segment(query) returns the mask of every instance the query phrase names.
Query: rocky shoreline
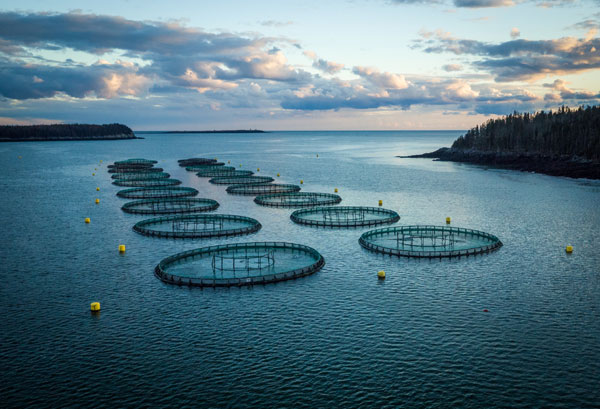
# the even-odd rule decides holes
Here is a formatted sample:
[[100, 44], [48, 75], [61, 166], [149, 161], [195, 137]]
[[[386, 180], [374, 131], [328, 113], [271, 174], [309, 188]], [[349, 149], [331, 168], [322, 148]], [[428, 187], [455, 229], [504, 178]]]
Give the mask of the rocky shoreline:
[[441, 148], [435, 151], [418, 155], [404, 156], [397, 156], [403, 158], [431, 158], [435, 160], [467, 163], [500, 168], [540, 173], [555, 176], [562, 176], [574, 178], [600, 179], [600, 163], [574, 156], [553, 156], [529, 153], [501, 152], [493, 152], [474, 150], [466, 150], [451, 148]]

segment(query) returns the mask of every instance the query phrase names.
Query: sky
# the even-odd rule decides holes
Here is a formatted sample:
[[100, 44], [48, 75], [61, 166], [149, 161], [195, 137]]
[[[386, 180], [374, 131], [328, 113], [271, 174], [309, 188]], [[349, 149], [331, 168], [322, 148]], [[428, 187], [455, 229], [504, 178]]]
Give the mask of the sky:
[[4, 0], [0, 5], [0, 125], [44, 123], [123, 123], [135, 130], [199, 130], [224, 129], [305, 130], [406, 130], [467, 129], [500, 115], [600, 103], [600, 0], [377, 0], [201, 1], [105, 0], [101, 2], [60, 0], [49, 2]]

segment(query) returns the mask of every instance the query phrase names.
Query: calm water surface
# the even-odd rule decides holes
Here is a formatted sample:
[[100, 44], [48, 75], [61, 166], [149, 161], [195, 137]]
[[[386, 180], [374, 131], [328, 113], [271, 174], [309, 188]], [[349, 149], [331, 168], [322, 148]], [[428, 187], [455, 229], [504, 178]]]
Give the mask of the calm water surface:
[[[418, 153], [449, 145], [459, 132], [277, 132], [261, 135], [145, 135], [145, 140], [90, 142], [1, 143], [0, 200], [2, 279], [0, 286], [0, 400], [5, 407], [63, 407], [167, 406], [176, 407], [471, 407], [600, 407], [600, 183], [417, 159], [397, 159], [394, 155]], [[443, 261], [397, 259], [366, 252], [357, 243], [365, 229], [317, 229], [290, 222], [291, 210], [256, 206], [248, 196], [228, 195], [224, 189], [177, 166], [177, 158], [208, 156], [266, 175], [282, 174], [277, 183], [304, 183], [302, 191], [331, 192], [337, 187], [345, 205], [377, 206], [378, 200], [401, 215], [400, 224], [444, 224], [445, 216], [452, 216], [452, 226], [473, 228], [497, 235], [505, 244], [497, 253]], [[155, 158], [170, 175], [222, 204], [216, 213], [239, 214], [258, 219], [264, 228], [251, 236], [207, 240], [173, 240], [144, 237], [130, 230], [143, 217], [124, 213], [119, 207], [128, 200], [117, 198], [106, 164], [131, 157]], [[326, 258], [325, 268], [309, 278], [260, 287], [211, 290], [180, 288], [161, 283], [153, 274], [154, 265], [170, 254], [203, 246], [246, 241], [290, 241], [314, 247]], [[102, 313], [92, 317], [88, 305], [94, 300], [102, 303]], [[386, 281], [377, 281], [377, 270], [386, 270]], [[563, 251], [568, 243], [576, 248], [571, 256]], [[125, 255], [118, 254], [119, 243], [128, 246]]]

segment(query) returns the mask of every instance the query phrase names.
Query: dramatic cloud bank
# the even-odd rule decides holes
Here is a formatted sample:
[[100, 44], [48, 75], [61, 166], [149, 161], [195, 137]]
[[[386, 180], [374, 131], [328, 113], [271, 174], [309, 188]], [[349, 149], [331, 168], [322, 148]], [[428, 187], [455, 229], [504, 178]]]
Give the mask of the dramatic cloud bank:
[[600, 68], [600, 39], [595, 37], [597, 31], [591, 30], [584, 38], [564, 37], [552, 40], [540, 40], [534, 41], [519, 39], [497, 44], [481, 42], [482, 41], [456, 38], [447, 33], [439, 31], [433, 32], [423, 32], [420, 39], [414, 41], [414, 47], [429, 53], [449, 53], [462, 56], [478, 57], [473, 64], [477, 68], [491, 73], [497, 81], [501, 82], [525, 80], [530, 81], [541, 79], [549, 75], [559, 75], [572, 74]]
[[[529, 110], [566, 103], [598, 102], [598, 92], [568, 88], [564, 79], [554, 79], [531, 89], [517, 83], [600, 69], [600, 41], [596, 37], [593, 17], [579, 24], [590, 31], [582, 38], [567, 37], [533, 41], [519, 38], [520, 32], [515, 27], [509, 32], [513, 40], [501, 43], [456, 38], [442, 31], [424, 32], [413, 43], [412, 49], [429, 54], [451, 54], [450, 62], [434, 66], [445, 73], [441, 77], [387, 71], [368, 65], [348, 65], [323, 58], [313, 51], [305, 50], [297, 40], [263, 36], [257, 33], [209, 32], [175, 23], [130, 20], [120, 17], [75, 13], [30, 13], [0, 12], [0, 117], [5, 119], [22, 113], [24, 108], [35, 109], [35, 117], [54, 118], [58, 109], [69, 113], [99, 106], [105, 114], [127, 112], [130, 117], [142, 116], [141, 112], [159, 112], [176, 119], [186, 115], [195, 117], [199, 112], [225, 116], [234, 112], [263, 117], [345, 110], [409, 110], [416, 106], [425, 109], [459, 111], [466, 114], [503, 114], [516, 110]], [[510, 2], [502, 0], [455, 0], [458, 7], [489, 7], [508, 6]], [[269, 20], [258, 23], [266, 27], [282, 27], [293, 23]], [[292, 64], [294, 57], [311, 65]], [[75, 105], [75, 101], [85, 101], [85, 105]], [[71, 54], [76, 60], [63, 57]]]
[[[267, 48], [276, 40], [268, 38], [251, 38], [228, 33], [213, 34], [175, 24], [130, 21], [117, 17], [77, 14], [36, 14], [0, 13], [1, 65], [4, 78], [16, 78], [16, 82], [0, 84], [1, 95], [17, 99], [49, 97], [60, 92], [76, 98], [92, 95], [105, 98], [121, 96], [139, 96], [145, 94], [151, 84], [167, 87], [186, 87], [200, 92], [235, 88], [239, 79], [264, 79], [276, 81], [303, 81], [309, 75], [288, 65], [281, 50]], [[141, 66], [132, 63], [81, 65], [67, 62], [58, 67], [40, 57], [44, 51], [70, 49], [99, 56], [119, 52], [126, 58], [134, 58], [148, 63]], [[31, 81], [34, 76], [44, 81]]]

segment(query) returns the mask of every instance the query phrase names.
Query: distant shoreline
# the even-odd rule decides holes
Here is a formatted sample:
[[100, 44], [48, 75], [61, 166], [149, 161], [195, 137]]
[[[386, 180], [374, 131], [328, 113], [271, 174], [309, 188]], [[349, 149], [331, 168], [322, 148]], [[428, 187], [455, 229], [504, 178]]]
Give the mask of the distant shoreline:
[[16, 138], [0, 138], [0, 142], [35, 142], [58, 141], [90, 141], [113, 140], [121, 140], [142, 139], [146, 139], [142, 137], [133, 136], [129, 135], [107, 135], [105, 136], [81, 137], [45, 137], [23, 138], [20, 139]]
[[121, 124], [106, 124], [102, 125], [90, 124], [54, 124], [52, 125], [8, 126], [0, 126], [0, 142], [19, 142], [62, 141], [114, 140], [133, 139], [144, 139], [136, 136], [130, 128]]
[[159, 133], [174, 134], [188, 134], [194, 133], [205, 134], [209, 134], [232, 133], [267, 133], [267, 131], [250, 129], [248, 130], [213, 130], [191, 131], [186, 130], [180, 131], [165, 131]]

